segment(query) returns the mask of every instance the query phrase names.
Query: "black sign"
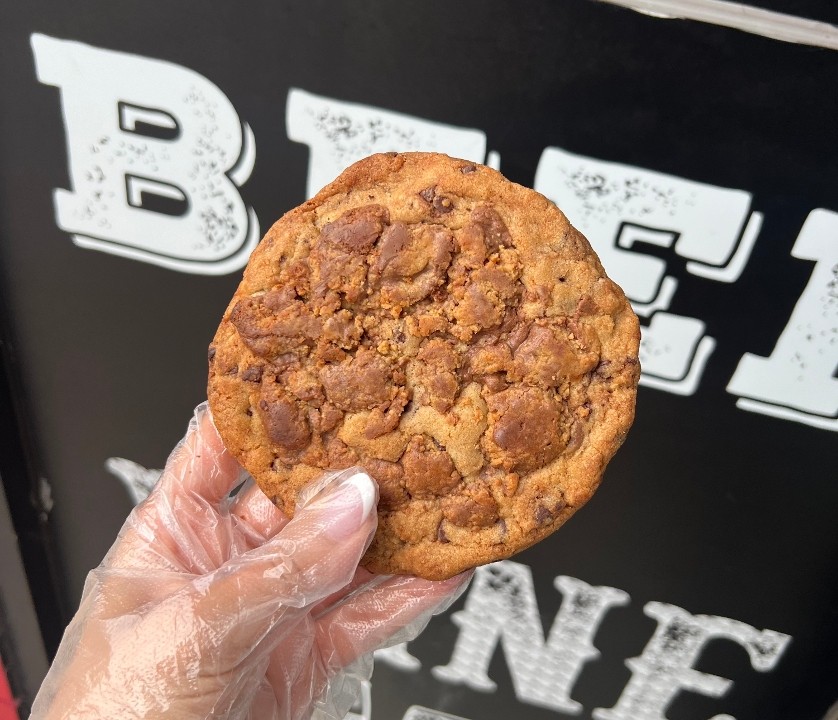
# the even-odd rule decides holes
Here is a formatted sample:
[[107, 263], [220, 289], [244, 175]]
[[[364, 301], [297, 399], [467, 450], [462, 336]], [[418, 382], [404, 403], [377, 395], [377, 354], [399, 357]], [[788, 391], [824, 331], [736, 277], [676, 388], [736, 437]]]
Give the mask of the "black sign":
[[[805, 36], [812, 44], [794, 44], [698, 21], [657, 18], [590, 0], [434, 3], [229, 3], [61, 4], [38, 1], [8, 7], [0, 34], [3, 105], [0, 111], [0, 277], [5, 313], [4, 341], [17, 405], [0, 408], [17, 428], [9, 438], [27, 459], [3, 477], [19, 532], [42, 526], [28, 501], [33, 487], [53, 542], [36, 535], [61, 575], [54, 606], [77, 604], [85, 574], [106, 552], [133, 503], [143, 496], [206, 390], [205, 350], [254, 244], [271, 223], [363, 155], [386, 150], [434, 150], [485, 163], [552, 198], [592, 242], [610, 276], [623, 286], [641, 319], [643, 373], [635, 426], [591, 504], [552, 538], [511, 560], [481, 569], [463, 599], [414, 643], [380, 653], [372, 686], [373, 719], [506, 718], [821, 720], [838, 697], [838, 481], [838, 161], [838, 32]], [[27, 567], [49, 646], [54, 636], [44, 566], [30, 560]], [[825, 22], [838, 22], [832, 2], [752, 3]]]

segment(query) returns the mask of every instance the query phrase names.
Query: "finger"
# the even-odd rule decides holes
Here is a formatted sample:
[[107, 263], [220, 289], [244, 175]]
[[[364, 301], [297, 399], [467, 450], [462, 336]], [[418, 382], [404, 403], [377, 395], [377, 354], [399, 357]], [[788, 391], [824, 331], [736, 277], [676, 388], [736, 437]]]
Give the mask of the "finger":
[[326, 681], [318, 663], [314, 661], [314, 633], [310, 616], [304, 616], [288, 634], [283, 634], [283, 640], [271, 653], [268, 666], [264, 677], [273, 689], [279, 717], [288, 720], [301, 717], [310, 718], [311, 712], [305, 712], [321, 691]]
[[386, 645], [409, 640], [416, 637], [433, 615], [443, 612], [457, 599], [467, 585], [473, 573], [469, 571], [444, 581], [431, 581], [409, 576], [382, 577], [378, 582], [373, 581], [317, 619], [317, 631], [318, 643], [327, 666], [333, 672], [347, 666], [359, 657]]
[[333, 482], [305, 504], [298, 505], [294, 517], [279, 534], [265, 544], [230, 561], [213, 573], [194, 582], [193, 591], [198, 614], [206, 623], [220, 627], [219, 635], [243, 657], [252, 652], [268, 631], [293, 610], [305, 610], [341, 588], [351, 580], [360, 559], [369, 544], [377, 523], [376, 505], [377, 488], [367, 474], [352, 472], [339, 474]]
[[265, 541], [275, 536], [290, 521], [264, 493], [250, 477], [236, 496], [231, 506], [230, 511], [247, 537], [253, 548], [260, 545]]
[[157, 577], [172, 578], [174, 585], [185, 585], [189, 578], [179, 578], [180, 573], [204, 574], [224, 562], [225, 554], [232, 544], [228, 524], [219, 521], [217, 503], [239, 479], [241, 469], [225, 449], [213, 424], [206, 403], [196, 408], [185, 437], [172, 452], [161, 478], [149, 498], [132, 512], [121, 530], [117, 541], [104, 559], [102, 567], [108, 571], [100, 574], [115, 607], [138, 605], [155, 596], [165, 595], [162, 584], [144, 582], [142, 574], [155, 573]]
[[225, 497], [240, 479], [242, 470], [238, 463], [226, 449], [215, 427], [206, 402], [196, 408], [185, 437], [172, 452], [156, 489], [166, 494], [187, 492], [192, 493], [206, 500], [211, 504], [215, 504]]
[[345, 601], [348, 596], [356, 592], [364, 586], [387, 576], [376, 575], [362, 567], [358, 566], [352, 579], [344, 586], [334, 593], [326, 597], [314, 607], [311, 610], [312, 616], [316, 618], [326, 614], [330, 610], [339, 603]]
[[[269, 601], [281, 598], [287, 604], [311, 605], [338, 590], [350, 581], [377, 524], [376, 512], [377, 488], [367, 474], [355, 472], [341, 474], [305, 504], [299, 503], [293, 517], [279, 534], [262, 546], [246, 554], [218, 572], [220, 581], [228, 574], [232, 583], [244, 583], [250, 599], [263, 598]], [[222, 582], [218, 589], [225, 589]]]
[[147, 500], [136, 508], [126, 522], [106, 561], [119, 567], [143, 568], [206, 573], [220, 565], [225, 558], [216, 551], [232, 545], [228, 524], [219, 521], [218, 504], [238, 481], [243, 472], [237, 462], [225, 449], [205, 403], [196, 408], [185, 437], [172, 452], [160, 479]]

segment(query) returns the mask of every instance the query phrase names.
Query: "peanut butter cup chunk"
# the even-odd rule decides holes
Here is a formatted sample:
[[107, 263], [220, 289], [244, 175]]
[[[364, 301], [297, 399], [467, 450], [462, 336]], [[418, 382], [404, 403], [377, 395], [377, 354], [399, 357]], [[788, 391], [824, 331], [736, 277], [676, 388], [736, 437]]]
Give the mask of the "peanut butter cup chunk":
[[608, 279], [591, 247], [551, 201], [488, 168], [437, 154], [391, 153], [359, 161], [309, 201], [281, 217], [254, 252], [209, 349], [208, 399], [222, 440], [271, 499], [292, 515], [299, 488], [329, 469], [362, 466], [379, 484], [378, 529], [362, 564], [374, 572], [414, 574], [431, 579], [447, 578], [467, 568], [511, 556], [551, 534], [591, 497], [633, 421], [638, 376], [639, 324], [620, 288]]

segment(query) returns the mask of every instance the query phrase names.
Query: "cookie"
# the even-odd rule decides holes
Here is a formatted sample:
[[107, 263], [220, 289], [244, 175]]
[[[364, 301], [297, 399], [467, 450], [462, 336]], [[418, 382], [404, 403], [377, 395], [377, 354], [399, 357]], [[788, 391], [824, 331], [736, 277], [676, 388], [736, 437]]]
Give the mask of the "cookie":
[[291, 516], [299, 489], [326, 470], [360, 466], [376, 479], [380, 492], [378, 530], [361, 564], [373, 571], [444, 579], [473, 566], [508, 557], [550, 535], [593, 495], [607, 464], [633, 422], [638, 376], [639, 323], [621, 289], [609, 279], [587, 241], [546, 197], [509, 181], [492, 169], [435, 153], [378, 154], [354, 164], [315, 197], [279, 219], [254, 252], [209, 349], [208, 398], [217, 427], [227, 447], [282, 510]]

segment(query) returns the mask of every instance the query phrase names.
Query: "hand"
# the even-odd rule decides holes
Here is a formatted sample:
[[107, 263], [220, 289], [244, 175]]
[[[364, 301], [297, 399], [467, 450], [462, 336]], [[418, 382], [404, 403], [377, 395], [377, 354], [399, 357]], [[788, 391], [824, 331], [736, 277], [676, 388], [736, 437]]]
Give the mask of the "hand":
[[232, 499], [229, 492], [246, 477], [224, 448], [205, 406], [200, 406], [150, 497], [133, 511], [101, 565], [88, 576], [79, 610], [66, 631], [53, 664], [35, 701], [31, 718], [250, 718], [303, 719], [319, 708], [327, 717], [342, 718], [354, 700], [347, 677], [368, 678], [372, 670], [372, 650], [415, 637], [433, 615], [451, 604], [468, 582], [468, 574], [440, 582], [397, 576], [375, 576], [357, 566], [376, 529], [377, 488], [367, 475], [357, 469], [328, 474], [302, 491], [294, 518], [289, 521], [249, 479]]

